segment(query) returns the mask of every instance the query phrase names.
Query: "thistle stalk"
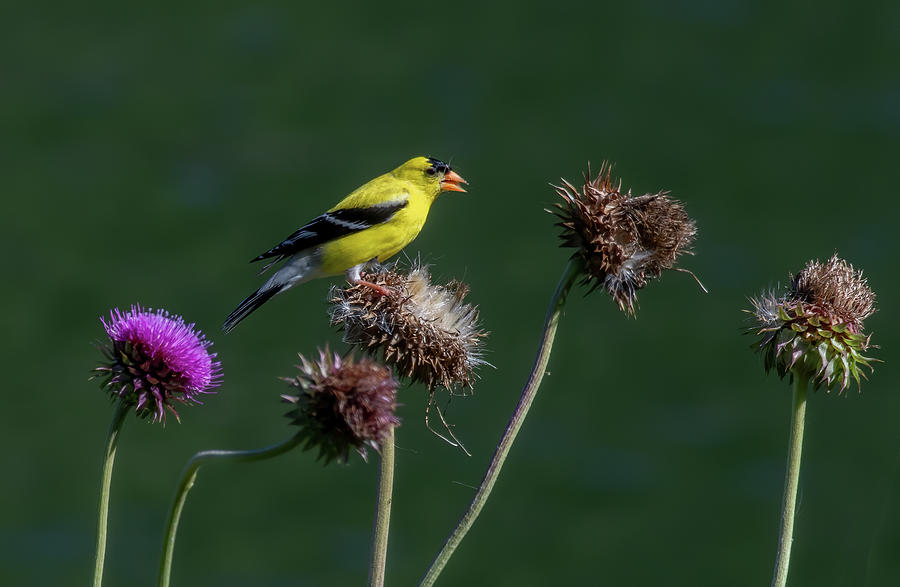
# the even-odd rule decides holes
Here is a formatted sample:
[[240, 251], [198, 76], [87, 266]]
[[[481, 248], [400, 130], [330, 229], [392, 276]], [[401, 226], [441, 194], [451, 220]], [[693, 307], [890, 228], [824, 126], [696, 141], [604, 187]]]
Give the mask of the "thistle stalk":
[[123, 397], [117, 403], [108, 434], [102, 476], [100, 502], [98, 510], [98, 526], [93, 583], [93, 587], [101, 587], [104, 568], [108, 522], [108, 515], [111, 481], [119, 434], [127, 411], [126, 401]]
[[376, 508], [376, 513], [373, 525], [371, 562], [369, 570], [368, 585], [372, 587], [380, 587], [384, 586], [392, 497], [395, 453], [394, 440], [394, 429], [392, 426], [383, 443], [381, 450], [381, 459], [380, 474], [377, 491]]
[[218, 462], [253, 462], [272, 458], [285, 453], [302, 443], [305, 439], [298, 433], [287, 440], [261, 449], [237, 451], [211, 450], [198, 452], [190, 460], [183, 471], [170, 512], [163, 543], [163, 551], [161, 556], [158, 583], [159, 587], [169, 587], [175, 540], [180, 519], [187, 496], [195, 481], [200, 467], [206, 464]]
[[779, 536], [774, 575], [771, 583], [772, 587], [785, 587], [787, 579], [793, 536], [793, 532], [801, 462], [805, 417], [807, 389], [809, 380], [807, 376], [795, 374], [794, 381], [795, 385], [793, 403], [786, 474], [781, 516], [781, 526]]
[[433, 585], [460, 543], [474, 523], [484, 506], [491, 492], [513, 443], [536, 396], [548, 363], [560, 317], [569, 291], [583, 270], [582, 264], [573, 258], [568, 264], [562, 275], [550, 302], [544, 324], [540, 346], [530, 375], [504, 433], [499, 442], [485, 475], [468, 508], [432, 563], [420, 585], [425, 586]]

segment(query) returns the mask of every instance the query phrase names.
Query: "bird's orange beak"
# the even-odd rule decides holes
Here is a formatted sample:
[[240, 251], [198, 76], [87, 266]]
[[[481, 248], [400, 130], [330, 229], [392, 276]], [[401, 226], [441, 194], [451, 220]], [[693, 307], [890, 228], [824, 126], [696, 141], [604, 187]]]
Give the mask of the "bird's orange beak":
[[459, 184], [467, 184], [466, 180], [454, 171], [450, 170], [445, 173], [443, 178], [440, 183], [441, 191], [452, 191], [463, 192], [467, 191]]

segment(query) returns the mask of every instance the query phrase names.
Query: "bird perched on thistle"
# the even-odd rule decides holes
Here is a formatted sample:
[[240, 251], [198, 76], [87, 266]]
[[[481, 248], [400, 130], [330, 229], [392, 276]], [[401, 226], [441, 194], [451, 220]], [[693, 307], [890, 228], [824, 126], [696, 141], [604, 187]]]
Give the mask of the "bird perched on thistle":
[[416, 237], [424, 225], [431, 205], [442, 191], [466, 191], [459, 185], [467, 182], [442, 161], [428, 157], [416, 157], [390, 172], [376, 178], [358, 188], [331, 209], [304, 225], [277, 245], [250, 261], [271, 260], [260, 273], [282, 260], [287, 260], [260, 288], [241, 302], [226, 319], [222, 329], [227, 333], [246, 317], [275, 295], [296, 285], [317, 278], [338, 275], [345, 271], [350, 283], [368, 286], [383, 294], [388, 292], [381, 286], [362, 280], [360, 271], [371, 261], [382, 262], [396, 254]]

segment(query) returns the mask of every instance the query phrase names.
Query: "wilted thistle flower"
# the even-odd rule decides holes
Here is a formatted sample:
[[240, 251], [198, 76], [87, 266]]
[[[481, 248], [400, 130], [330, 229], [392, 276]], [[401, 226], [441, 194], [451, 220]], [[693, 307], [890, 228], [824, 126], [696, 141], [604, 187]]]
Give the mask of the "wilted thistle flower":
[[874, 359], [862, 355], [870, 346], [870, 335], [863, 334], [863, 321], [875, 312], [875, 296], [863, 275], [835, 254], [826, 262], [812, 261], [797, 275], [792, 277], [790, 291], [783, 295], [769, 292], [751, 300], [757, 325], [750, 329], [761, 337], [755, 347], [763, 355], [766, 372], [775, 369], [781, 378], [790, 373], [807, 378], [813, 382], [813, 389], [824, 387], [829, 390], [837, 387], [840, 393], [847, 388], [852, 377], [860, 386], [860, 376], [866, 377], [861, 367], [872, 368], [870, 364]]
[[305, 449], [319, 446], [319, 458], [324, 458], [326, 464], [332, 460], [346, 463], [351, 446], [366, 460], [368, 447], [380, 451], [392, 428], [401, 423], [395, 414], [396, 404], [395, 397], [398, 384], [390, 369], [366, 358], [356, 361], [352, 358], [344, 359], [326, 349], [319, 352], [319, 361], [311, 361], [300, 355], [301, 365], [297, 366], [299, 372], [295, 377], [283, 379], [299, 391], [297, 395], [282, 395], [283, 399], [296, 407], [286, 415], [301, 429], [299, 434], [305, 438]]
[[387, 296], [363, 284], [332, 289], [331, 323], [343, 329], [345, 342], [356, 345], [373, 356], [380, 356], [385, 363], [395, 365], [400, 375], [425, 384], [431, 391], [438, 385], [451, 389], [457, 386], [472, 389], [475, 368], [483, 364], [481, 341], [487, 334], [479, 328], [477, 307], [463, 302], [469, 290], [468, 285], [455, 281], [442, 285], [432, 284], [426, 266], [414, 266], [408, 274], [399, 273], [392, 267], [381, 267], [367, 275], [366, 279], [389, 290]]
[[128, 406], [133, 405], [139, 417], [152, 416], [154, 421], [165, 421], [166, 409], [179, 419], [172, 403], [179, 402], [184, 404], [199, 403], [198, 396], [219, 385], [222, 377], [221, 364], [209, 350], [212, 343], [191, 324], [186, 324], [181, 316], [171, 315], [165, 310], [143, 309], [137, 303], [127, 312], [121, 312], [118, 308], [111, 310], [109, 319], [100, 318], [110, 342], [101, 349], [109, 362], [94, 369], [95, 376], [103, 379], [101, 386], [115, 398], [122, 398]]
[[572, 259], [579, 259], [584, 265], [583, 285], [591, 286], [590, 291], [602, 285], [626, 314], [634, 315], [637, 291], [646, 286], [649, 281], [660, 276], [663, 270], [673, 268], [679, 255], [690, 252], [696, 232], [695, 222], [689, 217], [680, 203], [669, 198], [666, 191], [632, 198], [630, 190], [624, 194], [621, 190], [621, 180], [614, 182], [611, 177], [611, 166], [604, 161], [597, 176], [592, 179], [590, 169], [584, 176], [584, 185], [580, 190], [563, 178], [563, 186], [553, 186], [565, 202], [556, 204], [556, 214], [560, 219], [562, 246], [577, 248]]

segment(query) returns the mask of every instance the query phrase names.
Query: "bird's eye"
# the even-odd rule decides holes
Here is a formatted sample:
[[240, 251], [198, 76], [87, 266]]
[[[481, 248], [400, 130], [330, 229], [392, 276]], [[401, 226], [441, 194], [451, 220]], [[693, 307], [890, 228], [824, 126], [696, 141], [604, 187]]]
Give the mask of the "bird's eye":
[[437, 171], [435, 168], [436, 167], [430, 167], [426, 169], [426, 174], [430, 176], [431, 176], [435, 175]]

